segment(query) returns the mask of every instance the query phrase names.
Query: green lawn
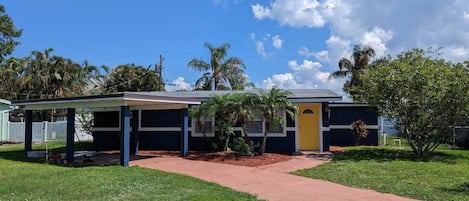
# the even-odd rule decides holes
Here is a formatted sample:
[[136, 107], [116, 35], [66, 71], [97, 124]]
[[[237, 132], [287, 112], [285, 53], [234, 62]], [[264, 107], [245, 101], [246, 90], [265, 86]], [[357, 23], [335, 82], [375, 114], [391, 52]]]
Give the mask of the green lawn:
[[[0, 149], [0, 200], [166, 200], [199, 200], [203, 201], [210, 200], [257, 200], [254, 196], [244, 193], [237, 192], [213, 183], [206, 182], [186, 176], [149, 169], [137, 167], [126, 168], [118, 166], [67, 167], [45, 164], [43, 159], [27, 159], [23, 156], [22, 145], [2, 145]], [[49, 147], [62, 149], [59, 144], [51, 144]], [[34, 149], [41, 149], [45, 145], [34, 145]]]
[[310, 169], [297, 171], [292, 174], [339, 183], [349, 186], [372, 189], [381, 192], [385, 192], [407, 197], [423, 200], [469, 200], [469, 150], [459, 150], [447, 148], [440, 148], [437, 153], [424, 159], [417, 159], [408, 148], [400, 149], [385, 147], [348, 147], [345, 153], [335, 155], [332, 162]]

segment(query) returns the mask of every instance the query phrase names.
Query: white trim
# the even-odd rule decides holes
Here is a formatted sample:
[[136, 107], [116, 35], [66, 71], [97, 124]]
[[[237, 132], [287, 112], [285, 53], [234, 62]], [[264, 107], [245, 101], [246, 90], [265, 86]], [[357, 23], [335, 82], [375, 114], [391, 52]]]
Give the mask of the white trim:
[[322, 131], [325, 132], [330, 131], [330, 127], [322, 127]]
[[0, 103], [6, 104], [7, 105], [11, 105], [11, 101], [6, 100], [4, 99], [0, 99]]
[[138, 131], [145, 131], [143, 132], [148, 131], [181, 131], [181, 127], [140, 127]]
[[[351, 125], [329, 125], [329, 128], [332, 129], [350, 129], [352, 128]], [[366, 125], [366, 128], [369, 129], [379, 129], [379, 125]]]
[[289, 98], [289, 100], [293, 103], [316, 103], [329, 102], [338, 101], [342, 101], [342, 100], [341, 96], [340, 98]]
[[30, 105], [49, 104], [54, 104], [73, 103], [85, 103], [94, 102], [113, 101], [123, 101], [123, 98], [121, 97], [105, 97], [101, 98], [90, 98], [82, 99], [68, 100], [70, 99], [64, 100], [49, 101], [45, 101], [27, 102], [14, 104], [17, 105], [22, 105], [26, 106]]
[[[282, 128], [283, 132], [279, 133], [275, 133], [269, 132], [267, 135], [267, 137], [285, 137], [287, 136], [286, 121], [287, 121], [286, 116], [286, 111], [282, 111], [283, 120], [284, 120], [282, 124]], [[248, 132], [249, 137], [262, 137], [264, 136], [265, 128], [264, 120], [262, 120], [262, 133], [250, 133]], [[257, 118], [253, 120], [255, 121], [259, 121], [260, 118]]]
[[322, 152], [323, 152], [324, 148], [323, 141], [323, 132], [322, 128], [323, 124], [322, 119], [322, 103], [320, 103], [318, 109], [319, 107], [318, 127], [319, 146], [319, 151]]
[[156, 105], [135, 106], [131, 106], [131, 109], [134, 110], [164, 110], [181, 109], [187, 109], [188, 107], [188, 105], [184, 104], [158, 104]]
[[296, 115], [295, 113], [295, 151], [298, 152], [299, 152], [299, 111]]
[[164, 103], [168, 103], [185, 104], [190, 104], [197, 105], [202, 103], [199, 101], [177, 101], [169, 100], [153, 99], [135, 98], [130, 98], [124, 97], [123, 100], [126, 101], [130, 101], [147, 102], [151, 102]]

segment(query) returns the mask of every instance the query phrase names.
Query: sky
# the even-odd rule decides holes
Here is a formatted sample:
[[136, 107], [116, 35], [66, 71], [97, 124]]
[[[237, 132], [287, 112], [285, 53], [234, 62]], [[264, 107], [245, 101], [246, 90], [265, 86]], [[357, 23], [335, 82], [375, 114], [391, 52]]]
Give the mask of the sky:
[[329, 89], [343, 95], [342, 87], [344, 79], [328, 80], [330, 73], [338, 70], [337, 63], [341, 57], [350, 58], [354, 44], [370, 46], [376, 51], [376, 58], [388, 55], [395, 55], [403, 51], [415, 48], [442, 48], [443, 57], [454, 62], [469, 60], [469, 3], [465, 0], [355, 0], [351, 1], [339, 0], [273, 0], [269, 1], [245, 0], [209, 0], [187, 1], [176, 0], [166, 1], [142, 0], [138, 1], [124, 0], [82, 0], [78, 1], [66, 0], [11, 0], [1, 2], [17, 28], [23, 29], [23, 34], [19, 40], [22, 44], [17, 46], [12, 56], [24, 57], [34, 50], [54, 49], [54, 54], [69, 58], [80, 63], [86, 60], [93, 65], [114, 67], [118, 65], [132, 63], [144, 66], [152, 65], [159, 62], [159, 55], [163, 55], [163, 76], [167, 90], [185, 89], [190, 90], [202, 73], [189, 68], [187, 64], [193, 57], [209, 61], [210, 57], [209, 52], [203, 45], [206, 41], [216, 47], [228, 42], [231, 46], [228, 52], [228, 57], [237, 57], [242, 59], [246, 65], [246, 74], [256, 87], [269, 88], [274, 86], [285, 89], [308, 88]]

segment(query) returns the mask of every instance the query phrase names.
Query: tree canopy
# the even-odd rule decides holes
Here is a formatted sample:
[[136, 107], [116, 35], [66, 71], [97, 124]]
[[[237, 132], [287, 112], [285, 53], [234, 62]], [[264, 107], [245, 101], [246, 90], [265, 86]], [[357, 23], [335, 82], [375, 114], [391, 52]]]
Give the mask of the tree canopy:
[[13, 51], [15, 46], [19, 44], [19, 42], [15, 40], [20, 37], [22, 33], [22, 29], [18, 29], [14, 26], [13, 21], [6, 13], [5, 9], [3, 5], [0, 5], [0, 62], [4, 60], [5, 56], [10, 55]]
[[389, 62], [385, 62], [378, 65], [363, 76], [363, 88], [366, 92], [365, 100], [371, 105], [377, 106], [380, 114], [393, 120], [400, 134], [406, 137], [409, 144], [417, 155], [423, 156], [432, 151], [452, 136], [454, 126], [460, 121], [464, 120], [469, 111], [469, 69], [462, 64], [454, 64], [439, 58], [438, 51], [430, 50], [414, 49], [401, 53]]
[[164, 91], [164, 88], [162, 80], [157, 74], [157, 73], [149, 68], [145, 68], [134, 64], [128, 64], [124, 65], [120, 65], [114, 68], [110, 74], [104, 79], [104, 93], [111, 93], [127, 91]]

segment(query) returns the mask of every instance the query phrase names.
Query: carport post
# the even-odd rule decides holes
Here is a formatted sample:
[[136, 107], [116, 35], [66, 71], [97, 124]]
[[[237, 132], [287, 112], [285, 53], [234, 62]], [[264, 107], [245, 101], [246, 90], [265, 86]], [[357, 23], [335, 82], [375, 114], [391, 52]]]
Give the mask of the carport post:
[[75, 124], [75, 108], [67, 108], [67, 120], [66, 147], [66, 158], [67, 162], [73, 162], [74, 160], [74, 153], [75, 149], [74, 144]]
[[188, 117], [188, 109], [183, 109], [182, 113], [182, 117], [183, 123], [181, 130], [182, 129], [181, 135], [182, 133], [181, 139], [182, 137], [181, 156], [183, 157], [187, 157], [188, 153], [188, 122], [189, 124]]
[[132, 139], [131, 145], [132, 151], [131, 149], [132, 154], [138, 155], [138, 148], [139, 144], [138, 137], [138, 132], [139, 112], [138, 110], [134, 110], [136, 111], [132, 111], [132, 135], [134, 135], [130, 138]]
[[32, 114], [32, 110], [25, 110], [24, 116], [25, 118], [25, 141], [24, 146], [25, 156], [27, 156], [28, 151], [31, 151], [32, 149]]
[[130, 111], [129, 106], [121, 106], [121, 128], [120, 149], [120, 165], [127, 167], [129, 166], [130, 145]]

